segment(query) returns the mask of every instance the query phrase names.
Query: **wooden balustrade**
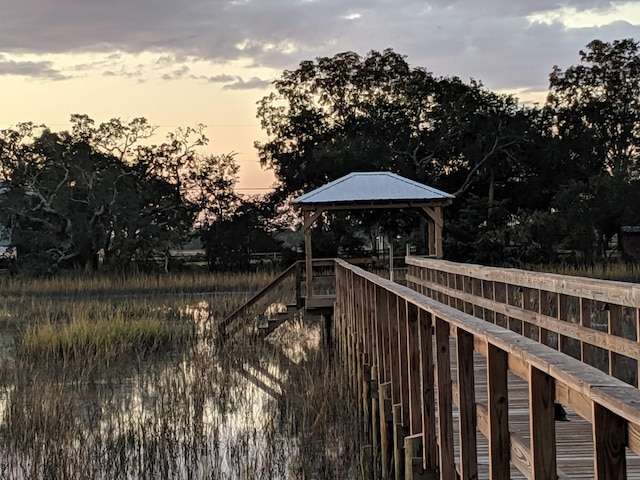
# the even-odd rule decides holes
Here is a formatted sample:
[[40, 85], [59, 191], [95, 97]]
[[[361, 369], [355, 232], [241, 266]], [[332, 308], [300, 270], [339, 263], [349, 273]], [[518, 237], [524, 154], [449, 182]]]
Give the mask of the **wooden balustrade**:
[[[562, 470], [558, 460], [554, 402], [560, 402], [591, 424], [593, 447], [592, 479], [625, 479], [633, 468], [640, 466], [635, 455], [640, 453], [640, 391], [629, 384], [539, 342], [556, 333], [560, 347], [564, 337], [579, 340], [581, 355], [587, 355], [586, 346], [607, 347], [609, 352], [638, 359], [625, 338], [617, 337], [614, 326], [587, 336], [586, 301], [605, 303], [622, 315], [626, 308], [637, 309], [638, 293], [632, 289], [618, 293], [614, 287], [588, 289], [585, 282], [565, 279], [553, 282], [544, 275], [527, 280], [522, 274], [493, 272], [475, 276], [478, 267], [439, 269], [412, 259], [411, 284], [421, 292], [394, 283], [336, 259], [336, 300], [333, 327], [337, 356], [362, 404], [358, 411], [367, 425], [374, 460], [379, 459], [370, 469], [375, 478], [475, 479], [481, 474], [492, 479], [510, 479], [517, 470], [527, 479], [571, 478], [572, 472]], [[526, 385], [527, 426], [524, 435], [509, 424], [514, 380]], [[583, 322], [570, 323], [563, 317], [574, 297], [584, 300], [577, 312]], [[558, 303], [552, 315], [549, 311], [549, 299], [555, 295]], [[488, 460], [479, 462], [481, 446]], [[512, 300], [513, 293], [521, 296], [519, 305]], [[491, 282], [491, 294], [485, 293], [486, 282]], [[562, 306], [564, 295], [568, 306]]]
[[419, 257], [407, 257], [407, 285], [418, 292], [477, 317], [510, 329], [598, 368], [634, 386], [638, 386], [638, 368], [640, 357], [639, 331], [640, 319], [640, 284], [618, 282], [458, 263]]

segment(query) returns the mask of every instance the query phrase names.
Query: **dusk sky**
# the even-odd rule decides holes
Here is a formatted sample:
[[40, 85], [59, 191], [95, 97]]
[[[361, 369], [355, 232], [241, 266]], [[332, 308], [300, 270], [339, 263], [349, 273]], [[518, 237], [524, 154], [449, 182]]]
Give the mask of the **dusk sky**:
[[394, 0], [3, 0], [0, 18], [0, 129], [25, 121], [44, 123], [54, 130], [66, 130], [71, 113], [86, 113], [98, 123], [116, 117], [126, 121], [141, 116], [160, 126], [157, 143], [167, 130], [203, 123], [211, 143], [206, 152], [221, 153], [236, 152], [241, 169], [240, 191], [259, 194], [273, 182], [272, 174], [261, 171], [252, 142], [265, 139], [256, 116], [256, 102], [270, 91], [271, 83], [284, 69], [295, 69], [300, 61], [351, 50], [363, 55], [369, 51], [390, 48], [406, 56], [409, 63], [439, 75], [481, 80], [491, 90], [514, 93], [523, 101], [544, 101], [549, 74], [555, 64], [563, 68], [579, 63], [578, 51], [595, 38], [605, 41], [626, 38], [640, 39], [640, 1], [570, 0]]

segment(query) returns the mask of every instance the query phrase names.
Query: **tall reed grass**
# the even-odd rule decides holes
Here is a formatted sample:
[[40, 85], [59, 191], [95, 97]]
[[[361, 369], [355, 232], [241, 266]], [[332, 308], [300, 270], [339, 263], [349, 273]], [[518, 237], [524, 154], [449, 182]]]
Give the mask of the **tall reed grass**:
[[585, 266], [577, 266], [569, 264], [530, 265], [523, 267], [524, 269], [549, 273], [554, 273], [562, 275], [566, 275], [595, 278], [600, 279], [640, 283], [640, 265], [634, 263], [614, 262], [612, 263], [602, 263]]
[[99, 319], [95, 321], [77, 320], [61, 325], [51, 323], [29, 326], [22, 337], [21, 351], [32, 360], [48, 362], [55, 361], [75, 361], [92, 362], [97, 360], [108, 361], [127, 354], [145, 354], [186, 345], [193, 336], [193, 326], [184, 322], [174, 323], [151, 317], [128, 320], [120, 318]]
[[[163, 287], [157, 289], [158, 294], [120, 298], [107, 291], [103, 298], [94, 298], [96, 286], [90, 283], [91, 297], [80, 291], [71, 299], [50, 299], [22, 296], [0, 301], [0, 314], [9, 319], [0, 328], [10, 328], [18, 346], [25, 345], [25, 355], [0, 353], [0, 478], [10, 480], [43, 479], [214, 479], [218, 480], [358, 478], [358, 424], [341, 376], [335, 374], [325, 351], [318, 345], [318, 327], [309, 319], [299, 319], [266, 342], [240, 336], [221, 346], [216, 341], [215, 323], [240, 305], [244, 295], [162, 295]], [[130, 343], [114, 341], [122, 327], [127, 338], [138, 338], [138, 347], [146, 342], [133, 334], [135, 322], [189, 327], [189, 336], [177, 354], [174, 342], [162, 343], [155, 356], [117, 354], [113, 361], [99, 361], [131, 347]], [[76, 362], [54, 362], [56, 348], [28, 347], [30, 341], [39, 344], [48, 345], [56, 337], [61, 344], [85, 346], [68, 348]], [[238, 283], [251, 284], [255, 279], [238, 279]], [[101, 350], [96, 344], [109, 346]]]
[[118, 295], [134, 293], [138, 295], [149, 293], [169, 293], [173, 294], [222, 292], [239, 291], [254, 291], [258, 288], [267, 284], [275, 277], [276, 273], [268, 271], [258, 271], [250, 273], [219, 273], [213, 274], [201, 272], [195, 273], [186, 273], [119, 275], [88, 274], [68, 275], [62, 275], [50, 278], [39, 279], [18, 277], [0, 277], [0, 290], [4, 295], [21, 296], [60, 296], [81, 295], [85, 296], [98, 295]]

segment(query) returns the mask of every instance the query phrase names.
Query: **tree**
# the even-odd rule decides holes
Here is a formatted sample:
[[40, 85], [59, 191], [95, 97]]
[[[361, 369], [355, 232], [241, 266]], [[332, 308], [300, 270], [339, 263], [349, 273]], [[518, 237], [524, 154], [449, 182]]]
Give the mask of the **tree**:
[[202, 229], [201, 237], [206, 254], [207, 262], [210, 271], [247, 271], [252, 268], [251, 257], [253, 253], [272, 252], [281, 250], [282, 246], [274, 237], [269, 222], [269, 204], [262, 198], [258, 198], [240, 201], [234, 211], [217, 217]]
[[586, 178], [604, 171], [615, 177], [625, 179], [638, 178], [638, 146], [640, 138], [640, 67], [639, 44], [630, 38], [609, 43], [596, 40], [589, 43], [586, 51], [579, 51], [582, 64], [562, 70], [556, 65], [550, 75], [550, 89], [548, 103], [554, 110], [557, 120], [556, 127], [559, 136], [571, 143], [570, 154], [581, 169], [588, 168], [584, 173]]
[[341, 53], [331, 58], [319, 58], [317, 62], [303, 61], [297, 70], [284, 72], [281, 79], [275, 82], [276, 93], [269, 94], [259, 102], [258, 117], [270, 138], [269, 142], [256, 144], [263, 166], [273, 169], [280, 183], [281, 199], [319, 186], [354, 170], [376, 170], [392, 168], [392, 139], [399, 137], [394, 133], [406, 120], [402, 103], [396, 101], [410, 70], [403, 58], [387, 49], [383, 53], [371, 52], [365, 60], [352, 52]]
[[220, 209], [223, 202], [231, 203], [232, 187], [237, 170], [232, 155], [202, 157], [195, 150], [208, 141], [202, 133], [203, 126], [178, 131], [169, 135], [166, 142], [159, 145], [138, 143], [152, 136], [154, 129], [143, 118], [124, 124], [118, 118], [95, 127], [93, 120], [83, 114], [71, 117], [72, 129], [67, 132], [52, 133], [48, 128], [25, 124], [0, 132], [0, 170], [5, 188], [0, 198], [0, 221], [11, 228], [13, 246], [17, 248], [21, 266], [30, 265], [42, 271], [68, 267], [96, 269], [100, 258], [111, 268], [141, 267], [160, 256], [167, 260], [169, 249], [179, 246], [192, 234], [195, 222], [210, 215], [211, 210]]
[[629, 38], [608, 43], [597, 40], [590, 42], [585, 51], [580, 51], [581, 64], [562, 70], [556, 65], [550, 75], [550, 90], [547, 107], [554, 120], [552, 128], [559, 141], [562, 157], [560, 161], [573, 170], [566, 184], [560, 188], [554, 198], [554, 207], [566, 226], [565, 246], [580, 252], [584, 261], [589, 263], [602, 258], [611, 239], [619, 232], [622, 225], [640, 223], [640, 217], [632, 208], [639, 178], [640, 114], [640, 60], [638, 43]]

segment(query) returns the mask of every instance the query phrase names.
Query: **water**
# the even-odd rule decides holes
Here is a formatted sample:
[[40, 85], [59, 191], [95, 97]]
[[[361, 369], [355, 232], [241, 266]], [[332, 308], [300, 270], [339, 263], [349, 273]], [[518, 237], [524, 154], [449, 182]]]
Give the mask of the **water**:
[[298, 318], [277, 330], [268, 341], [247, 342], [243, 339], [220, 346], [215, 340], [215, 300], [167, 300], [180, 303], [178, 307], [194, 324], [197, 340], [187, 348], [143, 358], [133, 356], [108, 364], [62, 366], [31, 363], [16, 359], [12, 332], [0, 333], [0, 355], [4, 355], [0, 394], [0, 479], [149, 479], [153, 478], [196, 479], [329, 478], [340, 472], [351, 478], [357, 450], [349, 424], [329, 401], [335, 400], [344, 406], [344, 400], [335, 391], [328, 395], [326, 389], [334, 390], [320, 343], [319, 328]]

